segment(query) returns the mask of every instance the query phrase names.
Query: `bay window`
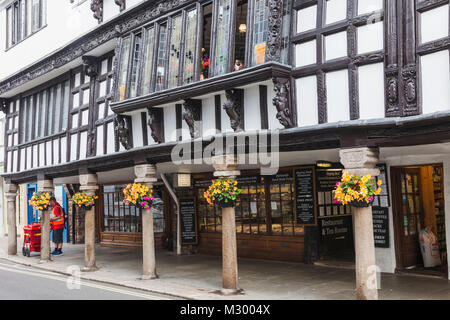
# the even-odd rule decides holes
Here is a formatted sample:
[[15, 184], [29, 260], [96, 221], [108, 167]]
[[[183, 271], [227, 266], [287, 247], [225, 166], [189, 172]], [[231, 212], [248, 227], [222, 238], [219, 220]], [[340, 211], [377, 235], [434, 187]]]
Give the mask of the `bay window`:
[[[246, 68], [266, 63], [266, 50], [268, 38], [269, 0], [210, 0], [196, 2], [167, 16], [162, 17], [123, 36], [119, 58], [118, 84], [116, 100], [123, 100], [162, 91], [189, 84], [211, 77], [219, 76]], [[291, 0], [285, 0], [280, 3], [283, 7], [283, 20], [281, 28], [282, 48], [281, 46], [282, 62], [287, 63], [289, 48], [289, 31], [291, 8]]]

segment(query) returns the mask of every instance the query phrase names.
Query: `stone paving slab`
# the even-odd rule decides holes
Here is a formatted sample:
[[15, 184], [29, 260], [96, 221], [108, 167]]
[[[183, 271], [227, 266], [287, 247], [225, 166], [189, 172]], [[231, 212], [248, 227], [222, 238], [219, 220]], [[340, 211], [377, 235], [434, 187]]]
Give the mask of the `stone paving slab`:
[[[304, 264], [239, 258], [239, 286], [245, 290], [243, 295], [224, 296], [216, 293], [221, 287], [221, 256], [191, 255], [177, 256], [167, 251], [160, 251], [156, 254], [158, 279], [150, 280], [140, 280], [142, 257], [142, 251], [134, 249], [102, 247], [96, 245], [96, 254], [98, 270], [94, 272], [81, 272], [82, 279], [104, 282], [188, 299], [215, 300], [235, 300], [246, 299], [251, 300], [282, 299], [309, 300], [316, 299], [325, 300], [329, 299], [350, 300], [355, 298], [355, 275], [354, 270], [325, 267]], [[389, 300], [394, 299], [406, 300], [429, 299], [443, 299], [450, 300], [450, 283], [447, 279], [404, 275], [381, 274], [381, 283], [380, 298]], [[74, 245], [64, 244], [64, 255], [53, 257], [53, 261], [39, 264], [39, 253], [34, 253], [30, 258], [21, 256], [21, 239], [18, 244], [19, 255], [10, 257], [6, 255], [7, 242], [5, 238], [0, 238], [0, 257], [19, 263], [64, 274], [70, 274], [68, 267], [82, 267], [84, 263], [84, 245]]]

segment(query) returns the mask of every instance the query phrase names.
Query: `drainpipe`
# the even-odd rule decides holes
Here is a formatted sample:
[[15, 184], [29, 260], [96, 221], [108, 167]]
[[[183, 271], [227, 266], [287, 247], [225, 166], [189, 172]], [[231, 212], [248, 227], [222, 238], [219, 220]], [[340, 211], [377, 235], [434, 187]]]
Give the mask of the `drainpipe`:
[[181, 255], [180, 235], [180, 215], [179, 202], [177, 197], [172, 187], [168, 181], [165, 175], [166, 174], [161, 173], [161, 177], [163, 181], [171, 196], [176, 204], [177, 212], [177, 240], [176, 238], [177, 244], [177, 255]]

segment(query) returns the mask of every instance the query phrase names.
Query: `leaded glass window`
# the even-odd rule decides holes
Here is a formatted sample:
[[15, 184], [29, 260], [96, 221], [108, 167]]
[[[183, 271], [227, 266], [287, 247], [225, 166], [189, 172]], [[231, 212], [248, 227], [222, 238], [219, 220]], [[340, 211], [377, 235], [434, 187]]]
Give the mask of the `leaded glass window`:
[[268, 28], [268, 17], [269, 13], [267, 4], [265, 0], [255, 0], [254, 15], [254, 30], [253, 34], [252, 57], [252, 65], [256, 65], [261, 64], [265, 62], [265, 55], [267, 42]]
[[168, 87], [171, 88], [178, 86], [179, 71], [181, 43], [182, 16], [180, 15], [173, 18], [172, 21], [171, 31], [170, 48], [170, 52], [168, 69]]
[[142, 38], [141, 34], [136, 34], [134, 38], [134, 46], [132, 54], [132, 62], [130, 80], [130, 90], [129, 95], [130, 97], [134, 97], [137, 95], [139, 75], [140, 73], [140, 63], [142, 47]]
[[229, 46], [230, 36], [231, 0], [219, 0], [217, 16], [216, 46], [215, 53], [215, 58], [214, 75], [216, 76], [221, 75], [227, 73], [227, 67], [229, 55], [228, 44]]
[[159, 91], [164, 89], [166, 60], [167, 52], [167, 23], [160, 25], [160, 29], [158, 50], [157, 61], [156, 80], [155, 91]]
[[151, 90], [150, 85], [151, 87], [152, 69], [153, 60], [154, 38], [154, 28], [152, 27], [147, 30], [147, 43], [144, 56], [144, 64], [142, 89], [142, 93], [144, 94], [148, 94]]
[[185, 57], [184, 64], [184, 68], [183, 83], [186, 84], [194, 82], [195, 66], [195, 62], [194, 60], [196, 48], [197, 30], [197, 10], [192, 10], [187, 13], [186, 37], [185, 42], [185, 51], [184, 55]]

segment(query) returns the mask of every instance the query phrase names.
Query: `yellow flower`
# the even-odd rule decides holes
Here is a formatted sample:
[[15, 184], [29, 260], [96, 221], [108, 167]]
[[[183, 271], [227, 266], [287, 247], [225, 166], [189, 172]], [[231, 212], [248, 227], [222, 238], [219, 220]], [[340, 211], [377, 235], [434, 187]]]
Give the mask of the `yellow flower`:
[[382, 180], [378, 180], [377, 183], [378, 186], [381, 186], [382, 182]]

